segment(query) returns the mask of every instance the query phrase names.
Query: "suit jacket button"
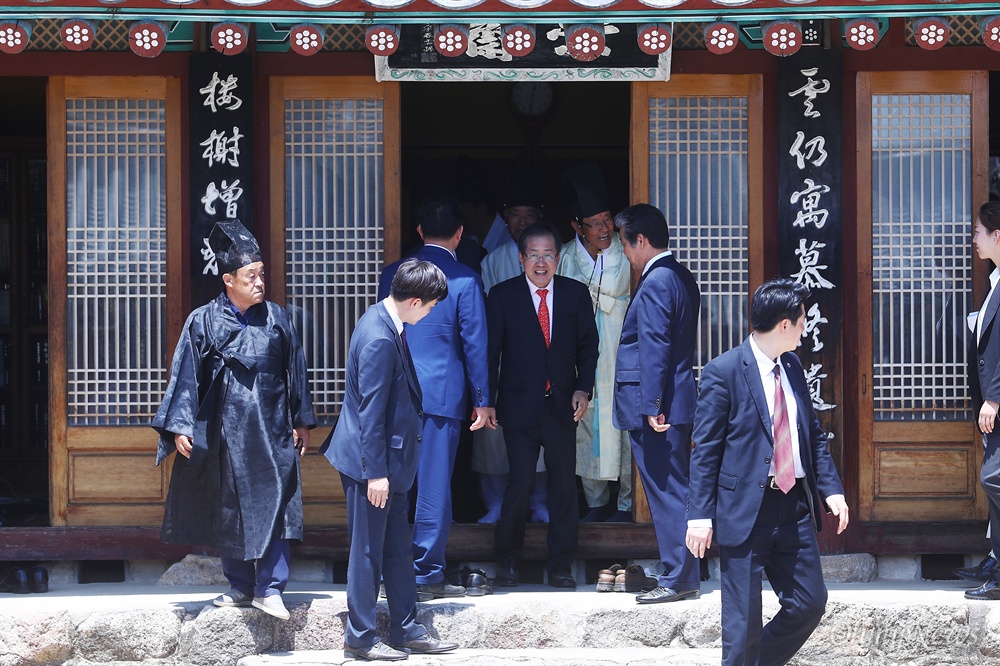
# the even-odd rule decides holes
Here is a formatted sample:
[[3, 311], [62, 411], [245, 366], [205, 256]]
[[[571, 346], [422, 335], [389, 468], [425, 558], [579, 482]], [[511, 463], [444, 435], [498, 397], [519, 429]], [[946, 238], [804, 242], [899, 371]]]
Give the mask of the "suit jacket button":
[[979, 365], [982, 366], [984, 366], [985, 363], [983, 359], [980, 359], [979, 361]]
[[759, 485], [760, 488], [765, 488], [765, 485], [767, 485], [763, 482], [762, 481]]
[[416, 439], [418, 442], [422, 440], [422, 435], [418, 434], [416, 437]]
[[771, 458], [770, 457], [766, 457], [764, 461], [766, 463], [764, 464], [769, 464], [771, 462]]

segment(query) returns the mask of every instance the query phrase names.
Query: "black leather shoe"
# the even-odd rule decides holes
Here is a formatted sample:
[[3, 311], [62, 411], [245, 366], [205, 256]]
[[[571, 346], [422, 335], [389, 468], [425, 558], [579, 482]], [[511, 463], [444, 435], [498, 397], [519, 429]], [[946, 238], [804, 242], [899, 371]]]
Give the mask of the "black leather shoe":
[[43, 566], [34, 566], [30, 571], [30, 582], [29, 584], [31, 593], [48, 593], [48, 572]]
[[604, 522], [615, 513], [615, 507], [613, 504], [609, 503], [605, 505], [597, 507], [591, 507], [586, 515], [580, 519], [580, 523]]
[[548, 584], [553, 587], [567, 589], [575, 589], [577, 585], [575, 580], [572, 576], [570, 567], [563, 565], [554, 565], [548, 574]]
[[985, 582], [980, 587], [966, 591], [964, 595], [966, 599], [977, 600], [1000, 600], [1000, 585], [995, 578], [991, 578]]
[[367, 647], [356, 648], [344, 645], [344, 656], [349, 658], [372, 661], [396, 661], [408, 659], [408, 653], [395, 649], [378, 641], [371, 646]]
[[954, 575], [960, 578], [975, 582], [981, 583], [990, 579], [997, 571], [997, 560], [991, 555], [989, 555], [974, 567], [966, 568], [958, 568], [953, 571]]
[[452, 651], [459, 647], [458, 643], [445, 642], [432, 638], [429, 634], [425, 634], [423, 637], [392, 646], [396, 649], [406, 653], [429, 654], [437, 654]]
[[462, 577], [466, 591], [468, 596], [483, 596], [493, 594], [493, 589], [485, 573], [482, 569], [471, 570], [467, 565], [463, 570]]
[[0, 592], [8, 592], [16, 594], [27, 594], [31, 591], [29, 585], [28, 576], [24, 569], [16, 567], [7, 571], [7, 572], [0, 584]]
[[651, 591], [637, 596], [636, 601], [641, 604], [647, 604], [671, 602], [687, 599], [697, 599], [700, 594], [699, 590], [688, 590], [676, 591], [670, 588], [662, 587], [657, 587]]
[[452, 585], [442, 581], [442, 582], [431, 584], [417, 584], [417, 592], [418, 596], [422, 594], [431, 594], [433, 598], [460, 597], [465, 597], [467, 592], [465, 587]]
[[516, 587], [519, 583], [517, 562], [514, 558], [508, 556], [500, 559], [497, 564], [497, 572], [494, 580], [494, 584], [499, 587]]

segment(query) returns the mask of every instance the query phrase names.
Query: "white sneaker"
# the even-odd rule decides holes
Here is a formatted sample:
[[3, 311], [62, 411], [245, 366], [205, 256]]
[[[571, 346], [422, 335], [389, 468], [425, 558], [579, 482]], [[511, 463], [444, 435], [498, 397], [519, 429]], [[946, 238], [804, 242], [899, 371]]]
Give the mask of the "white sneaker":
[[275, 594], [264, 597], [253, 597], [252, 605], [268, 614], [283, 620], [290, 619], [290, 614], [284, 605], [280, 594]]
[[247, 607], [251, 605], [252, 601], [252, 596], [234, 588], [228, 592], [220, 596], [213, 600], [214, 605], [221, 607]]

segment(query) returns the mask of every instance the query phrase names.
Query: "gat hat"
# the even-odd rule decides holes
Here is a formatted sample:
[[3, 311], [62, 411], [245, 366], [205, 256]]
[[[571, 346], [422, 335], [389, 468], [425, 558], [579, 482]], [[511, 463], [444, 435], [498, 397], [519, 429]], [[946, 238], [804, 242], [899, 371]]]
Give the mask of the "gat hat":
[[218, 265], [223, 273], [231, 273], [248, 264], [262, 261], [260, 249], [257, 241], [250, 231], [245, 228], [239, 220], [227, 220], [216, 224], [209, 237], [209, 245], [215, 254]]
[[507, 173], [506, 177], [505, 190], [501, 208], [503, 211], [516, 206], [530, 206], [540, 210], [543, 208], [542, 186], [542, 178], [540, 174], [534, 171], [526, 169], [516, 169]]
[[562, 179], [562, 193], [568, 210], [573, 218], [582, 219], [610, 210], [605, 182], [601, 171], [596, 162], [588, 161], [565, 172]]

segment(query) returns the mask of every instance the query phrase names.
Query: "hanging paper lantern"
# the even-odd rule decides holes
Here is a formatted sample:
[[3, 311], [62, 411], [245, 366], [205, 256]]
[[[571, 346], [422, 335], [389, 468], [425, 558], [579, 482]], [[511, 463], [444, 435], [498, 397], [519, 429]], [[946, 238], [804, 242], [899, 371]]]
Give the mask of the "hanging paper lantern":
[[289, 32], [289, 41], [291, 50], [299, 55], [308, 56], [318, 53], [322, 48], [325, 37], [325, 30], [319, 26], [314, 24], [302, 23], [292, 27]]
[[950, 26], [946, 19], [938, 17], [923, 18], [913, 22], [914, 35], [918, 46], [926, 50], [937, 50], [943, 47], [948, 41], [950, 37]]
[[738, 29], [736, 24], [728, 22], [715, 22], [704, 26], [704, 38], [707, 50], [716, 55], [721, 55], [729, 53], [735, 49], [739, 41], [738, 34]]
[[846, 22], [844, 26], [844, 37], [850, 47], [856, 50], [863, 51], [867, 51], [875, 48], [881, 38], [879, 22], [875, 19], [871, 18], [857, 18]]
[[142, 57], [152, 58], [162, 54], [167, 42], [167, 31], [161, 23], [154, 21], [136, 21], [130, 26], [129, 35], [129, 45], [133, 53]]
[[443, 24], [438, 27], [433, 36], [433, 42], [435, 50], [440, 54], [447, 57], [456, 57], [465, 54], [469, 46], [469, 31], [467, 27], [455, 24]]
[[640, 50], [649, 55], [657, 56], [665, 52], [670, 48], [672, 37], [670, 29], [668, 25], [659, 23], [653, 24], [645, 24], [639, 27], [637, 34], [637, 40]]
[[369, 51], [375, 55], [380, 56], [388, 56], [395, 52], [399, 48], [400, 42], [399, 29], [394, 25], [375, 25], [368, 28], [366, 32], [365, 43]]
[[581, 24], [572, 26], [566, 30], [566, 45], [569, 55], [578, 61], [587, 62], [593, 61], [603, 53], [606, 45], [605, 33], [602, 27], [594, 24]]
[[248, 29], [246, 25], [234, 22], [218, 23], [212, 28], [211, 37], [211, 42], [214, 49], [219, 52], [225, 55], [236, 55], [243, 52], [246, 48], [248, 44]]
[[27, 21], [4, 21], [0, 23], [0, 52], [11, 54], [16, 54], [24, 51], [30, 41], [31, 23]]
[[515, 57], [522, 57], [528, 55], [535, 47], [537, 42], [535, 30], [532, 26], [525, 24], [512, 24], [504, 27], [501, 39], [502, 47], [505, 52]]
[[798, 52], [802, 45], [803, 40], [801, 27], [799, 21], [782, 20], [770, 22], [763, 26], [762, 37], [765, 50], [773, 55], [780, 56], [788, 56]]
[[62, 25], [60, 32], [63, 45], [68, 49], [74, 51], [83, 51], [89, 49], [92, 45], [94, 41], [96, 32], [92, 23], [86, 19], [67, 19]]
[[980, 22], [980, 28], [983, 41], [987, 47], [995, 51], [1000, 51], [1000, 15], [992, 15], [994, 16], [983, 17]]

